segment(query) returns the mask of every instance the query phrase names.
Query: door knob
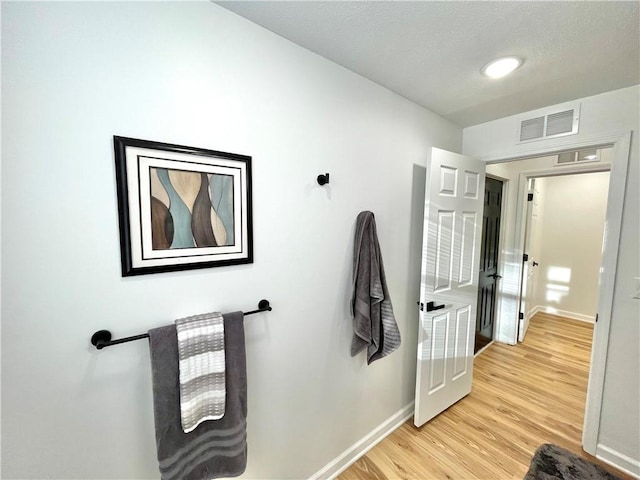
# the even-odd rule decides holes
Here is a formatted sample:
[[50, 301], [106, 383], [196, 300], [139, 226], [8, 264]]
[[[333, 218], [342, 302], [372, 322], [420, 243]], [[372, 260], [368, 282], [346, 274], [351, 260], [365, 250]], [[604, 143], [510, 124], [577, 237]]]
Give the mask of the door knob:
[[437, 307], [433, 301], [431, 301], [426, 303], [426, 311], [429, 312], [436, 310], [443, 309], [445, 308], [445, 304], [437, 305]]
[[534, 267], [539, 266], [539, 263], [535, 261], [533, 261], [532, 266]]
[[495, 279], [499, 279], [503, 277], [502, 276], [497, 274], [491, 274], [493, 275], [488, 275], [488, 277], [491, 277]]

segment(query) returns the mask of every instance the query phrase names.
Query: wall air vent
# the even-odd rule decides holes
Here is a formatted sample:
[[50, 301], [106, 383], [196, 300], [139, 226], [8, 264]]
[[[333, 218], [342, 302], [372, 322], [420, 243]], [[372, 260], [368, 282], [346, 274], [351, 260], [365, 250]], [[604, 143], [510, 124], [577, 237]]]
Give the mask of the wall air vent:
[[584, 150], [560, 153], [556, 158], [553, 166], [562, 166], [570, 164], [596, 162], [600, 162], [601, 158], [601, 150], [597, 149], [586, 149]]
[[537, 139], [544, 137], [545, 117], [543, 116], [522, 121], [520, 131], [520, 142], [525, 141]]
[[553, 112], [545, 115], [521, 120], [519, 124], [519, 143], [556, 137], [574, 134], [578, 133], [579, 115], [579, 104], [574, 107], [560, 111]]
[[573, 130], [573, 126], [574, 110], [568, 110], [548, 115], [547, 119], [545, 136], [554, 136], [562, 134], [570, 134]]

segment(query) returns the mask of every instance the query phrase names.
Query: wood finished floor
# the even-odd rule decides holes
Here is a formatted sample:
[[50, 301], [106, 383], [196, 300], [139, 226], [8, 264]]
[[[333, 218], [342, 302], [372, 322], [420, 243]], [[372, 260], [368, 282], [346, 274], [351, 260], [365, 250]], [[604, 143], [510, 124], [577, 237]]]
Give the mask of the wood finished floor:
[[585, 453], [580, 446], [588, 376], [593, 328], [591, 324], [546, 314], [537, 314], [532, 320], [524, 342], [516, 346], [494, 343], [475, 359], [473, 391], [469, 395], [419, 429], [409, 420], [340, 475], [338, 480], [508, 479], [524, 477], [536, 448], [544, 443], [554, 443], [593, 461], [624, 478], [629, 478]]

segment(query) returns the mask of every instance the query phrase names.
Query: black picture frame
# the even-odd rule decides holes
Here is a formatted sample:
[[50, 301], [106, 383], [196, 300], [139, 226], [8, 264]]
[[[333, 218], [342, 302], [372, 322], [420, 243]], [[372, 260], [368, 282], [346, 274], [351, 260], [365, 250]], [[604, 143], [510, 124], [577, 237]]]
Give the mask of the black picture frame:
[[251, 156], [118, 136], [113, 136], [114, 144], [120, 235], [122, 277], [148, 274], [253, 263], [252, 193], [251, 182]]

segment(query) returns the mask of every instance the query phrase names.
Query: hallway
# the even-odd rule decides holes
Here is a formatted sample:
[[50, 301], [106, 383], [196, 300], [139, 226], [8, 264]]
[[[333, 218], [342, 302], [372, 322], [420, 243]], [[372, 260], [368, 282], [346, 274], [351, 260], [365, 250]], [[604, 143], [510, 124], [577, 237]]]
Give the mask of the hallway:
[[476, 358], [472, 393], [418, 430], [410, 419], [337, 478], [341, 480], [388, 479], [494, 479], [523, 478], [535, 449], [543, 443], [553, 443], [593, 460], [580, 446], [588, 376], [593, 325], [587, 323], [540, 313], [533, 317], [524, 343], [514, 346], [494, 343]]

